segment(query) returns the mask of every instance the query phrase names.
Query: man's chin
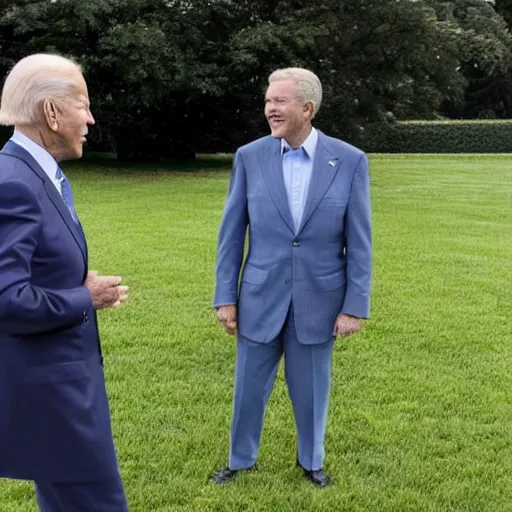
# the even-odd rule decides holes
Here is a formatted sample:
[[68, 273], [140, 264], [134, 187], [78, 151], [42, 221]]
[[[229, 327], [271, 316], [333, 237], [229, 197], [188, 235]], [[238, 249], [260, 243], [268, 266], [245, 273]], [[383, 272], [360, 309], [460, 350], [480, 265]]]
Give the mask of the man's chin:
[[83, 147], [81, 146], [78, 148], [76, 148], [72, 155], [70, 152], [69, 157], [68, 157], [63, 160], [74, 160], [82, 158], [83, 154]]

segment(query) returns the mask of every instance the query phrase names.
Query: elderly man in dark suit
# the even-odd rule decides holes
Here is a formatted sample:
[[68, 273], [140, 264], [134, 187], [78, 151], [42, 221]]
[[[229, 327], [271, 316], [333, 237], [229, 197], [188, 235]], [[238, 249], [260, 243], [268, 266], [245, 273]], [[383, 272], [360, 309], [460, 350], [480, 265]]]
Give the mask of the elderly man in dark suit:
[[89, 270], [86, 240], [74, 207], [70, 184], [59, 165], [62, 161], [81, 158], [89, 126], [94, 124], [86, 84], [79, 65], [58, 55], [39, 54], [24, 58], [13, 67], [4, 84], [0, 109], [0, 124], [13, 125], [15, 129], [13, 136], [0, 153], [0, 477], [34, 480], [41, 512], [127, 512], [127, 504], [118, 469], [112, 437], [96, 315], [96, 309], [118, 307], [127, 297], [127, 288], [117, 276], [101, 276]]

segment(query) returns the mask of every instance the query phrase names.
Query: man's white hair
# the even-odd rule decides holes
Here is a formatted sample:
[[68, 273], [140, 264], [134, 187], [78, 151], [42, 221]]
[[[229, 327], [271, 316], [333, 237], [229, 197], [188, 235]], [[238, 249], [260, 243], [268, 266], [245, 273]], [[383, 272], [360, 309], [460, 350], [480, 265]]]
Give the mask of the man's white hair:
[[291, 80], [295, 82], [300, 102], [312, 102], [314, 107], [314, 114], [316, 114], [320, 107], [322, 99], [322, 86], [318, 77], [312, 72], [303, 68], [292, 67], [290, 68], [279, 69], [270, 74], [268, 80], [269, 84], [276, 81], [287, 80]]
[[34, 54], [20, 60], [11, 70], [5, 81], [0, 102], [0, 125], [16, 125], [31, 124], [37, 121], [40, 106], [46, 99], [63, 100], [70, 96], [73, 86], [76, 86], [76, 79], [77, 73], [82, 73], [81, 67], [70, 59], [54, 54]]

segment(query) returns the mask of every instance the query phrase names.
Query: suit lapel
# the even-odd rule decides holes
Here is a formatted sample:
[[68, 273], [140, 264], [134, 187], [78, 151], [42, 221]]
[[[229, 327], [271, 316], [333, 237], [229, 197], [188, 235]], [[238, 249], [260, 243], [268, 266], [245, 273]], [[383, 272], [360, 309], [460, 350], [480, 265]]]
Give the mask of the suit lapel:
[[58, 211], [80, 248], [86, 263], [87, 263], [87, 251], [85, 237], [81, 228], [72, 218], [70, 213], [62, 198], [54, 185], [46, 173], [32, 156], [32, 155], [20, 146], [10, 141], [4, 147], [2, 152], [23, 160], [40, 178], [43, 182], [46, 191], [50, 199]]
[[297, 234], [301, 231], [327, 191], [338, 171], [342, 160], [328, 148], [328, 143], [327, 139], [323, 133], [318, 130], [318, 140], [309, 189], [304, 209], [299, 228]]
[[57, 209], [66, 225], [71, 232], [75, 240], [81, 249], [85, 262], [87, 262], [87, 253], [84, 234], [79, 224], [74, 221], [68, 209], [59, 193], [44, 171], [46, 178], [44, 185], [50, 199]]
[[274, 202], [283, 220], [290, 230], [295, 233], [294, 223], [289, 206], [288, 199], [284, 183], [281, 152], [281, 144], [279, 139], [272, 138], [269, 143], [266, 150], [262, 152], [261, 161], [261, 166], [264, 180], [270, 195]]

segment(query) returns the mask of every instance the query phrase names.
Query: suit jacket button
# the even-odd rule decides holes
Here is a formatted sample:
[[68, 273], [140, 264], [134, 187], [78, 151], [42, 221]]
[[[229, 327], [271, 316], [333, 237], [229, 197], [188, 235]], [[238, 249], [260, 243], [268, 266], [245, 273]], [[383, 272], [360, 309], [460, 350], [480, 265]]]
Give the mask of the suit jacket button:
[[300, 242], [298, 241], [294, 241], [293, 243], [293, 247], [300, 247]]

